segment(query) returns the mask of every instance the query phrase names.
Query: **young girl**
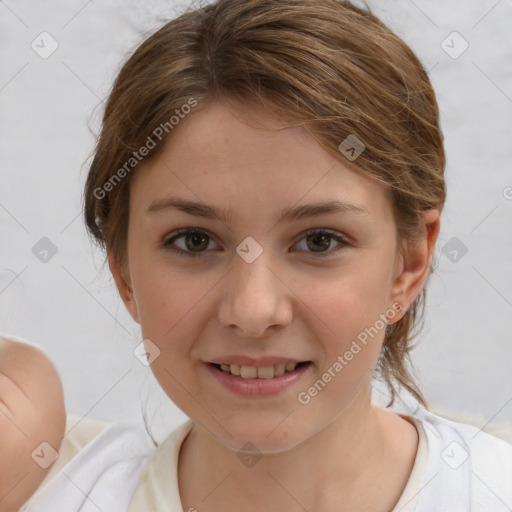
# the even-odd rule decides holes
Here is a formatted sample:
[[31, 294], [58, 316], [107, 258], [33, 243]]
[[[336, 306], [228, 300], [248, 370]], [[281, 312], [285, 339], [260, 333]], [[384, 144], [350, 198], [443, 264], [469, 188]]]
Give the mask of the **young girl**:
[[[107, 251], [109, 264], [124, 304], [141, 329], [147, 361], [167, 396], [191, 418], [154, 449], [141, 432], [121, 426], [91, 425], [95, 435], [65, 436], [57, 461], [37, 491], [21, 510], [36, 511], [292, 511], [452, 512], [512, 510], [512, 446], [472, 426], [453, 422], [431, 413], [408, 368], [408, 355], [422, 311], [445, 199], [443, 142], [436, 99], [426, 72], [410, 48], [368, 11], [336, 0], [221, 0], [170, 21], [141, 45], [121, 69], [105, 108], [103, 125], [86, 184], [84, 217], [92, 235]], [[372, 380], [378, 376], [389, 386], [392, 400], [385, 409], [371, 401]], [[391, 410], [400, 387], [415, 397], [416, 405], [408, 411]]]

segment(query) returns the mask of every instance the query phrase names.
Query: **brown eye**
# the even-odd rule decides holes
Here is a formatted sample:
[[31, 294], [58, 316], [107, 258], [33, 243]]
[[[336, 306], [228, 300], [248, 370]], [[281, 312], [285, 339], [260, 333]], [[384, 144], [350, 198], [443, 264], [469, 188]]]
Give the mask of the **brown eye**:
[[184, 235], [186, 242], [185, 244], [188, 250], [205, 250], [208, 245], [208, 236], [203, 235], [199, 232], [192, 232], [194, 233]]
[[[196, 256], [200, 256], [207, 248], [211, 239], [209, 235], [202, 230], [192, 229], [179, 230], [177, 235], [170, 238], [163, 242], [163, 246], [168, 249], [179, 254], [195, 257]], [[184, 246], [181, 247], [174, 242], [181, 239], [185, 240]]]
[[319, 247], [321, 252], [329, 248], [331, 241], [331, 235], [323, 233], [317, 233], [306, 236], [307, 242], [311, 244], [307, 246], [312, 248], [314, 252], [319, 252], [314, 247]]
[[[318, 229], [307, 232], [305, 236], [301, 240], [301, 241], [296, 247], [305, 239], [306, 252], [312, 253], [321, 257], [330, 255], [340, 250], [345, 246], [350, 245], [343, 237], [334, 232]], [[334, 250], [328, 251], [329, 248], [333, 240], [341, 246], [336, 248]]]

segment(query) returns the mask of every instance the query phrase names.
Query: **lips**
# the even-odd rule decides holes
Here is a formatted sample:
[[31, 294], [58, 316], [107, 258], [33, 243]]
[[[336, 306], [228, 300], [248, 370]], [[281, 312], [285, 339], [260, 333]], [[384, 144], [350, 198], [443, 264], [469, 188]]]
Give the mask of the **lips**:
[[[236, 365], [225, 365], [222, 369], [220, 364], [212, 363], [203, 363], [207, 373], [211, 376], [225, 388], [240, 396], [255, 398], [261, 398], [267, 396], [274, 396], [297, 384], [299, 380], [309, 373], [314, 363], [311, 361], [296, 362], [286, 364], [290, 364], [289, 368], [294, 367], [293, 371], [286, 371], [286, 366], [283, 362], [276, 365], [268, 367], [255, 367], [243, 365], [239, 365], [241, 375], [231, 374], [231, 368]], [[281, 365], [281, 369], [284, 364], [285, 370], [281, 375], [274, 375], [274, 367]]]

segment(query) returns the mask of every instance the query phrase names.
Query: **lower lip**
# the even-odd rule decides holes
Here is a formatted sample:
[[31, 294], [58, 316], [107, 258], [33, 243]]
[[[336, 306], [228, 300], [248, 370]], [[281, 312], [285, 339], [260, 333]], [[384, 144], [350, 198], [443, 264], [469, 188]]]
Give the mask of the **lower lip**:
[[205, 363], [207, 369], [219, 382], [238, 395], [247, 396], [265, 396], [277, 394], [291, 386], [301, 378], [309, 369], [313, 363], [309, 362], [303, 365], [290, 372], [287, 372], [279, 376], [267, 379], [248, 379], [234, 375], [219, 369], [211, 363]]

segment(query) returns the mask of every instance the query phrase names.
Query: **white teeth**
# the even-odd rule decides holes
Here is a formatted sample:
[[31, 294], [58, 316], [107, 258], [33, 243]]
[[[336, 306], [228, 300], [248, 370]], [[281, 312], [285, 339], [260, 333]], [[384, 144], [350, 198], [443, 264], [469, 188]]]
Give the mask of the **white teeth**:
[[268, 366], [266, 367], [261, 367], [257, 369], [257, 375], [259, 379], [263, 378], [267, 379], [269, 378], [273, 378], [274, 375], [273, 366]]
[[280, 363], [274, 366], [274, 376], [278, 376], [283, 374], [286, 370], [286, 364], [284, 363]]
[[239, 376], [241, 375], [241, 369], [240, 365], [236, 365], [232, 364], [234, 365], [228, 365], [228, 367], [227, 371], [230, 371], [231, 374]]
[[257, 369], [256, 367], [246, 366], [242, 365], [240, 368], [240, 373], [241, 377], [246, 378], [256, 378], [257, 376]]
[[297, 366], [297, 363], [280, 363], [273, 366], [259, 367], [260, 368], [249, 366], [231, 364], [233, 365], [220, 364], [221, 370], [247, 379], [256, 379], [254, 378], [267, 379], [272, 378], [294, 370]]

